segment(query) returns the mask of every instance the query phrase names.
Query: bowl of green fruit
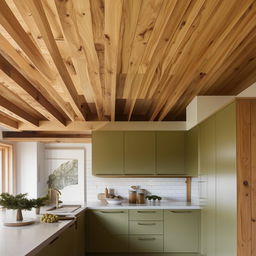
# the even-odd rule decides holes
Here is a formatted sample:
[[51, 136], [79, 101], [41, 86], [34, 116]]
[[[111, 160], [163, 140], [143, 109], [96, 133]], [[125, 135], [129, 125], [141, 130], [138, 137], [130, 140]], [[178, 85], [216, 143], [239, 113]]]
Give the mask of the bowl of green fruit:
[[53, 223], [58, 222], [59, 218], [57, 215], [51, 214], [45, 213], [47, 214], [43, 214], [40, 219], [41, 222], [48, 223]]

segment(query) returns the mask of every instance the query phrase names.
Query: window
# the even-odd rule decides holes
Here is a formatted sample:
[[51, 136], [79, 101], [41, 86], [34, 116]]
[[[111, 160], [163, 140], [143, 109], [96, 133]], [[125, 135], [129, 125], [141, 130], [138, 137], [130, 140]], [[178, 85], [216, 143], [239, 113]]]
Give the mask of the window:
[[13, 165], [13, 146], [9, 144], [0, 143], [0, 193], [4, 192], [15, 193], [15, 175]]

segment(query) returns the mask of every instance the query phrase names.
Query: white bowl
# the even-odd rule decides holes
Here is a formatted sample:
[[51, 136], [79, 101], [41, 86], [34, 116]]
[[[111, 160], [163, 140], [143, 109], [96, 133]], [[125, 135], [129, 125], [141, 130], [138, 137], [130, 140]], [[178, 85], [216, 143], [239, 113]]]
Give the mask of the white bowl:
[[106, 198], [107, 203], [111, 205], [121, 205], [122, 201], [122, 199], [108, 198]]

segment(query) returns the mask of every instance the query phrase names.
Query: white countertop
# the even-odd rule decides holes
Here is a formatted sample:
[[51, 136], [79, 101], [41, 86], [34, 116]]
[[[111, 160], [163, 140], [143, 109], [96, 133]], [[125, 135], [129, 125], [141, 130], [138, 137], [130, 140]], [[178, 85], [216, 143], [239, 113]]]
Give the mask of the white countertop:
[[[7, 227], [3, 225], [3, 220], [7, 218], [9, 219], [11, 218], [15, 219], [16, 211], [0, 209], [0, 256], [22, 256], [26, 255], [31, 256], [35, 255], [39, 250], [45, 246], [75, 221], [73, 220], [60, 221], [56, 223], [40, 223], [39, 218], [40, 216], [36, 215], [34, 210], [30, 211], [23, 211], [23, 218], [31, 218], [35, 219], [36, 223], [28, 226], [18, 227]], [[103, 203], [97, 202], [90, 202], [83, 204], [81, 208], [74, 212], [73, 215], [76, 215], [83, 211], [87, 209], [159, 209], [188, 210], [196, 210], [201, 208], [197, 205], [195, 205], [190, 203], [184, 202], [164, 201], [160, 203], [153, 203], [142, 205], [133, 205], [126, 203], [121, 204], [123, 205], [108, 205]]]
[[[36, 254], [39, 250], [45, 246], [56, 237], [64, 230], [72, 224], [73, 224], [74, 220], [70, 220], [60, 221], [56, 223], [41, 223], [39, 219], [40, 219], [40, 215], [35, 215], [35, 210], [29, 211], [22, 211], [24, 219], [31, 219], [35, 220], [35, 224], [19, 227], [10, 227], [4, 226], [3, 221], [6, 219], [15, 219], [16, 215], [16, 211], [10, 210], [6, 210], [0, 209], [0, 256], [22, 256], [27, 255], [31, 256]], [[86, 209], [83, 207], [73, 213], [76, 214]]]

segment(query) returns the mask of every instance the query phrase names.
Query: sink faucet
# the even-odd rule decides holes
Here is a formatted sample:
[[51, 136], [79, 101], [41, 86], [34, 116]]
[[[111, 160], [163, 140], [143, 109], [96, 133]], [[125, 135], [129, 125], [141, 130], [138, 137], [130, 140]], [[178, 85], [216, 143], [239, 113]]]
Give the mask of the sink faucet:
[[51, 190], [55, 192], [55, 201], [56, 199], [55, 203], [56, 207], [55, 205], [56, 209], [60, 208], [59, 203], [59, 201], [61, 193], [60, 191], [56, 189], [53, 189]]

